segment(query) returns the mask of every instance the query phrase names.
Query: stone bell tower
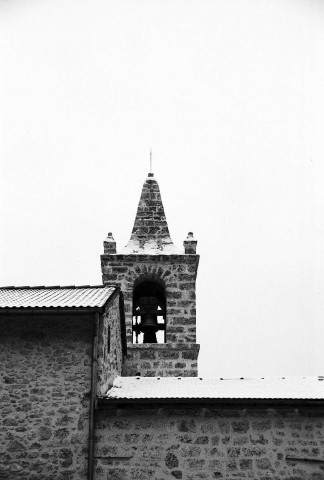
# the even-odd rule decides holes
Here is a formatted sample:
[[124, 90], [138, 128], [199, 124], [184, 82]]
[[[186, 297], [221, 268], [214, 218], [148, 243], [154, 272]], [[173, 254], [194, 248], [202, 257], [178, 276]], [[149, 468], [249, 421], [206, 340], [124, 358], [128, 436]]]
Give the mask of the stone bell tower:
[[124, 249], [117, 253], [116, 244], [110, 232], [104, 243], [104, 253], [101, 258], [103, 284], [119, 284], [124, 295], [128, 354], [124, 366], [123, 376], [197, 376], [197, 361], [199, 346], [196, 342], [196, 301], [195, 286], [199, 257], [196, 253], [197, 242], [190, 231], [184, 243], [184, 252], [180, 252], [172, 242], [166, 220], [158, 183], [154, 178], [153, 173], [149, 173], [144, 183], [130, 240]]

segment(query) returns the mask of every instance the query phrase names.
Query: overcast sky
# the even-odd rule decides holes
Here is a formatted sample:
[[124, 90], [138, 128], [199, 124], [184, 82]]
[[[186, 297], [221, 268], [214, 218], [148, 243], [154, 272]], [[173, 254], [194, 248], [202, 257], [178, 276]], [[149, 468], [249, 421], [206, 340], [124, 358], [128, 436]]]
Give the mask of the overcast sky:
[[101, 284], [100, 255], [103, 251], [102, 243], [109, 230], [113, 232], [119, 250], [128, 242], [142, 186], [149, 169], [149, 149], [153, 150], [153, 170], [158, 180], [173, 242], [180, 248], [189, 230], [197, 236], [200, 261], [197, 284], [197, 331], [201, 346], [199, 374], [203, 376], [245, 376], [324, 375], [324, 1], [318, 0], [153, 0], [0, 0], [0, 73], [1, 253], [0, 285], [40, 285]]

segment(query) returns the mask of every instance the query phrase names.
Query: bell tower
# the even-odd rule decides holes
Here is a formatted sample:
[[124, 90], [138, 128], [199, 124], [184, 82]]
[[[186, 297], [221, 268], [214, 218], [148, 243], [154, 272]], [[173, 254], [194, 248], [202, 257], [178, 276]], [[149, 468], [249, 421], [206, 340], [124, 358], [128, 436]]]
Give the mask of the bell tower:
[[184, 251], [180, 252], [173, 243], [168, 228], [158, 184], [154, 177], [153, 173], [149, 173], [144, 183], [131, 236], [125, 248], [117, 253], [116, 244], [110, 232], [104, 242], [104, 253], [101, 258], [103, 284], [119, 284], [124, 295], [127, 342], [127, 357], [125, 361], [123, 376], [197, 376], [197, 361], [199, 346], [196, 342], [196, 300], [195, 287], [199, 257], [196, 253], [197, 242], [190, 231], [184, 243]]

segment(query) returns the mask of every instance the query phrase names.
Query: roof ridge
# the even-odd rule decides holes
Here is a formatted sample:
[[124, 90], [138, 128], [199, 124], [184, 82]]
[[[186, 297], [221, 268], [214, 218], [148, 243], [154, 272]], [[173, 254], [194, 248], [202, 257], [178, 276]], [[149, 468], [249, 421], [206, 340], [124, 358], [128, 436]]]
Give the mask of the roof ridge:
[[64, 289], [93, 288], [107, 288], [116, 287], [116, 285], [48, 285], [50, 286], [43, 285], [39, 285], [37, 286], [0, 286], [0, 290], [12, 290], [33, 289]]

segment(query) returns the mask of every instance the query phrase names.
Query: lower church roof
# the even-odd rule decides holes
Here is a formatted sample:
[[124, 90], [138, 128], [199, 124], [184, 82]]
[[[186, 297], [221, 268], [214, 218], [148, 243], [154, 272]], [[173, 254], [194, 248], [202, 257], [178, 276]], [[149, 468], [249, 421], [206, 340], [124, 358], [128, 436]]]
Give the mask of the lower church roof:
[[199, 400], [203, 399], [218, 400], [324, 400], [324, 376], [317, 377], [255, 378], [223, 379], [188, 377], [116, 377], [112, 387], [103, 399], [107, 402], [115, 400], [127, 400], [170, 399]]

